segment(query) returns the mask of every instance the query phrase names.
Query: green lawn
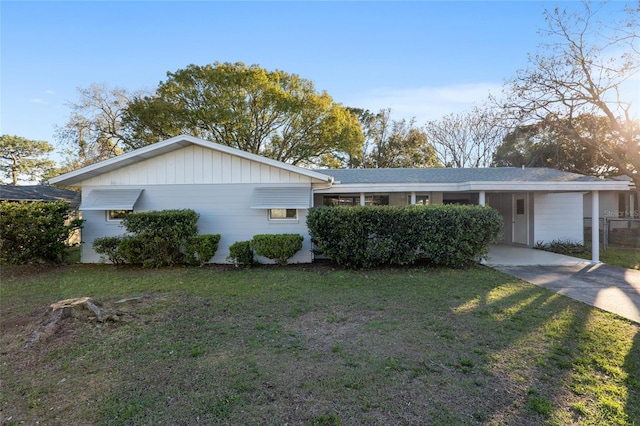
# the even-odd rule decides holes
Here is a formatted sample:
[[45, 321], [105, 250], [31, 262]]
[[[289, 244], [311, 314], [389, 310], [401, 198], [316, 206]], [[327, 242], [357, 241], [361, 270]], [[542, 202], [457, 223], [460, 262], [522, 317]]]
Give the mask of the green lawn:
[[[601, 248], [600, 253], [600, 260], [604, 263], [627, 268], [640, 270], [640, 248], [628, 248], [610, 247], [605, 250]], [[574, 256], [586, 259], [591, 259], [591, 253], [575, 254]]]
[[[60, 267], [3, 267], [0, 291], [1, 310], [0, 424], [192, 425], [199, 424], [381, 425], [398, 424], [467, 425], [536, 425], [541, 424], [640, 425], [640, 326], [482, 266], [461, 270], [414, 268], [352, 272], [326, 265], [262, 267], [251, 270], [233, 270], [221, 267], [147, 270], [99, 265], [76, 265]], [[102, 324], [68, 317], [58, 330], [29, 349], [23, 349], [49, 304], [62, 299], [89, 295], [108, 309], [120, 309], [121, 321]], [[117, 304], [120, 299], [139, 297], [143, 299]]]

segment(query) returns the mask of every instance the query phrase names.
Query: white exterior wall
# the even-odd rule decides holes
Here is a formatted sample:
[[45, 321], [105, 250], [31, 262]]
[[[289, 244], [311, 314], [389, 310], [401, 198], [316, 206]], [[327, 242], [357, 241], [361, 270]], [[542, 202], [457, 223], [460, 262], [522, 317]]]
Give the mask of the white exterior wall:
[[198, 146], [192, 145], [174, 151], [94, 177], [83, 182], [82, 186], [96, 187], [101, 186], [110, 187], [114, 185], [135, 185], [140, 188], [149, 185], [180, 184], [278, 183], [312, 183], [309, 177], [292, 172]]
[[554, 240], [558, 240], [584, 243], [583, 224], [583, 193], [534, 193], [534, 234], [533, 243], [540, 241], [548, 243]]
[[[304, 236], [303, 247], [289, 262], [296, 263], [306, 263], [312, 261], [310, 238], [306, 226], [306, 218], [307, 210], [298, 210], [298, 219], [276, 221], [268, 219], [268, 209], [250, 209], [255, 184], [229, 184], [227, 185], [164, 185], [146, 186], [135, 206], [135, 211], [144, 211], [174, 209], [192, 209], [200, 215], [198, 223], [199, 234], [222, 234], [218, 250], [211, 262], [216, 263], [227, 263], [228, 247], [235, 242], [249, 240], [257, 234], [296, 233]], [[95, 237], [121, 235], [125, 232], [119, 222], [107, 221], [105, 211], [86, 211], [84, 217], [87, 221], [83, 229], [82, 262], [87, 263], [100, 263], [100, 256], [93, 250], [92, 243]], [[123, 189], [128, 187], [119, 186], [112, 189]], [[266, 264], [268, 259], [261, 259]], [[84, 188], [89, 190], [94, 188]]]
[[[311, 198], [311, 178], [285, 170], [196, 146], [189, 146], [86, 180], [82, 184], [83, 197], [87, 197], [92, 189], [125, 189], [129, 188], [144, 189], [134, 207], [134, 211], [144, 211], [174, 209], [192, 209], [200, 215], [198, 223], [199, 234], [221, 234], [221, 239], [213, 263], [227, 263], [228, 249], [233, 242], [250, 240], [255, 234], [295, 233], [304, 236], [303, 248], [289, 261], [293, 263], [312, 262], [311, 244], [306, 225], [307, 209], [298, 210], [298, 220], [269, 220], [267, 209], [251, 209], [251, 203], [255, 188], [261, 186], [299, 186], [308, 187]], [[119, 222], [106, 221], [106, 211], [83, 211], [83, 217], [86, 221], [82, 233], [82, 263], [100, 263], [100, 256], [93, 250], [92, 243], [96, 237], [122, 235], [125, 231]], [[268, 259], [261, 259], [265, 264]]]

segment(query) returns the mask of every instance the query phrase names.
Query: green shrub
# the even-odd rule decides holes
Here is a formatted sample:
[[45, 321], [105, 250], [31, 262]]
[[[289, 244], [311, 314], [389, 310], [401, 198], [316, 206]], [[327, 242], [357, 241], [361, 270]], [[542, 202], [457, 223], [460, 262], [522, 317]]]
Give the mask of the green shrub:
[[317, 252], [322, 253], [341, 265], [350, 268], [368, 268], [384, 265], [402, 265], [411, 264], [420, 259], [425, 259], [432, 264], [453, 267], [463, 266], [487, 253], [489, 245], [497, 240], [502, 226], [502, 218], [496, 210], [487, 207], [450, 205], [431, 205], [429, 206], [390, 206], [337, 208], [333, 207], [319, 207], [310, 209], [307, 218], [307, 225]]
[[255, 262], [253, 249], [251, 247], [251, 241], [239, 241], [230, 245], [229, 250], [229, 254], [227, 260], [231, 261], [236, 266], [252, 266]]
[[191, 237], [188, 241], [184, 248], [185, 260], [188, 264], [201, 266], [208, 262], [214, 256], [217, 251], [219, 242], [221, 237], [219, 234], [207, 234]]
[[130, 235], [123, 237], [120, 246], [120, 254], [127, 263], [139, 263], [146, 267], [155, 267], [184, 263], [184, 256], [180, 249], [187, 246], [189, 239], [197, 235], [197, 223], [199, 216], [195, 211], [188, 209], [182, 210], [168, 210], [130, 213], [122, 220], [122, 224]]
[[65, 201], [47, 202], [11, 202], [1, 201], [0, 206], [0, 261], [13, 264], [24, 264], [34, 262], [62, 262], [66, 255], [67, 242], [72, 232], [82, 227], [83, 220], [76, 219], [65, 225], [70, 213], [69, 206]]
[[260, 234], [253, 237], [250, 244], [256, 254], [273, 260], [280, 265], [286, 265], [291, 257], [302, 248], [303, 236], [296, 234]]
[[121, 236], [108, 236], [106, 237], [100, 237], [95, 239], [92, 245], [97, 254], [101, 254], [103, 259], [106, 257], [106, 260], [114, 264], [124, 264], [124, 259], [120, 253], [120, 245], [122, 238]]
[[587, 254], [591, 252], [590, 247], [584, 243], [560, 240], [554, 240], [549, 243], [546, 243], [541, 241], [537, 241], [534, 248], [565, 255]]

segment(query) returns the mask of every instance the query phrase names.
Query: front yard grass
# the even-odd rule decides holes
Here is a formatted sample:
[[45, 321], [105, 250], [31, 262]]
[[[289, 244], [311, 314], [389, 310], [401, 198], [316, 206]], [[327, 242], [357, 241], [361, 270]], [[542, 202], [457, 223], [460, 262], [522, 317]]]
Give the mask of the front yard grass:
[[[624, 267], [626, 268], [640, 270], [640, 248], [622, 247], [613, 247], [609, 246], [606, 250], [601, 248], [599, 253], [601, 262], [612, 265]], [[577, 254], [574, 256], [586, 259], [591, 259], [591, 253]]]
[[[635, 425], [640, 424], [640, 342], [639, 325], [481, 266], [460, 270], [413, 268], [352, 272], [325, 264], [233, 270], [221, 267], [148, 269], [102, 265], [77, 265], [57, 267], [4, 267], [0, 289], [1, 312], [0, 415], [1, 424], [93, 424], [100, 425], [183, 424], [267, 424], [328, 425], [347, 424], [518, 425]], [[87, 295], [109, 307], [121, 306], [126, 312], [120, 322], [99, 324], [69, 317], [58, 331], [29, 349], [23, 349], [49, 304], [62, 299]], [[122, 304], [115, 301], [143, 296]]]

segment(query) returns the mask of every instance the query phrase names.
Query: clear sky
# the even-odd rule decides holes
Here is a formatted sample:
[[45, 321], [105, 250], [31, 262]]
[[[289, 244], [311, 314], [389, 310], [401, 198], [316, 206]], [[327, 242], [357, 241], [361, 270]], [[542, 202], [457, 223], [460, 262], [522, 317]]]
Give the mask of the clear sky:
[[[203, 65], [216, 62], [242, 62], [296, 74], [313, 82], [319, 91], [325, 91], [341, 104], [376, 111], [381, 108], [392, 108], [392, 118], [416, 118], [418, 124], [469, 108], [473, 103], [484, 100], [490, 91], [498, 93], [505, 79], [527, 65], [527, 53], [534, 53], [540, 40], [537, 31], [545, 27], [542, 11], [556, 6], [579, 8], [577, 2], [525, 1], [428, 1], [394, 2], [335, 1], [319, 2], [122, 1], [18, 2], [1, 0], [0, 4], [1, 24], [1, 92], [0, 133], [53, 142], [55, 126], [63, 126], [71, 114], [68, 104], [78, 99], [77, 88], [86, 88], [92, 83], [104, 83], [133, 91], [140, 89], [154, 90], [167, 75], [191, 64]], [[607, 8], [608, 12], [619, 17], [625, 3], [613, 1]]]

